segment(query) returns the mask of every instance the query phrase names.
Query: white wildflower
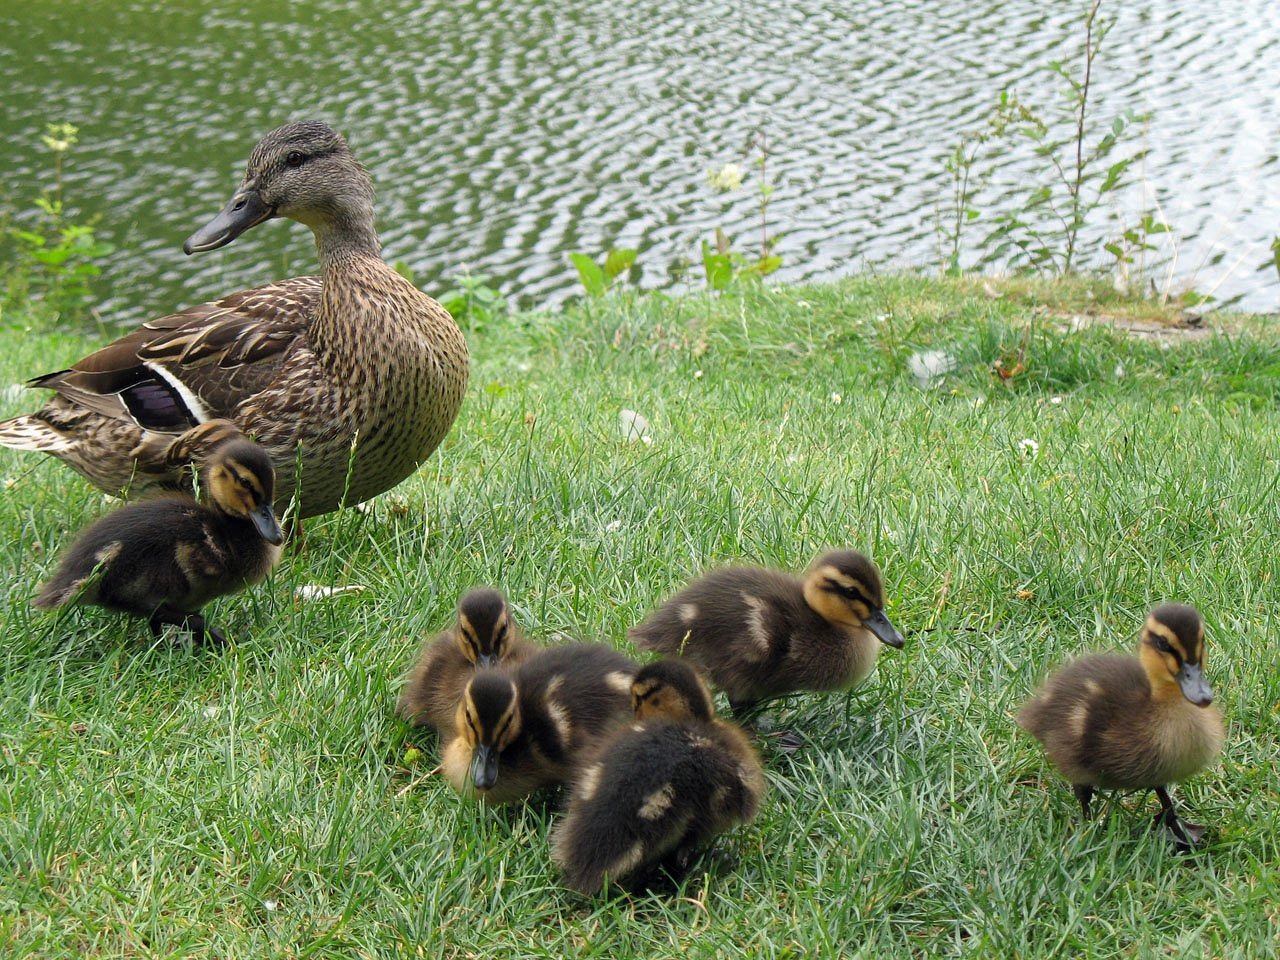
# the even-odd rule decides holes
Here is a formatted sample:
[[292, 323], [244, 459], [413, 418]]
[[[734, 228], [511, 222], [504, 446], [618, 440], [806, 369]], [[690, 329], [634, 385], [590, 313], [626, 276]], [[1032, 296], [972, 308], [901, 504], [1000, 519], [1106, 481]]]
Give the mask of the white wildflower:
[[606, 532], [613, 533], [621, 529], [622, 525], [622, 521], [619, 519], [615, 519], [607, 524], [605, 528]]
[[650, 425], [648, 420], [636, 411], [623, 408], [619, 414], [619, 426], [624, 440], [628, 442], [653, 442], [649, 436]]
[[1037, 457], [1040, 451], [1040, 445], [1035, 439], [1025, 438], [1019, 442], [1020, 453], [1026, 458], [1031, 459]]
[[203, 717], [211, 720], [216, 718], [221, 713], [221, 707], [217, 704], [206, 707], [202, 712]]
[[944, 351], [928, 351], [913, 353], [908, 360], [908, 368], [918, 385], [922, 389], [928, 389], [935, 385], [935, 381], [956, 368], [958, 364], [956, 358]]
[[698, 368], [693, 374], [694, 379], [701, 379], [704, 375], [702, 370]]
[[279, 901], [272, 899], [263, 900], [263, 908], [268, 912], [276, 912], [279, 908]]
[[718, 192], [733, 192], [741, 187], [744, 174], [740, 165], [736, 163], [727, 163], [722, 168], [709, 170], [707, 178], [709, 185]]
[[1050, 404], [1059, 405], [1063, 403], [1063, 396], [1054, 396], [1049, 399]]
[[835, 405], [840, 405], [843, 399], [841, 394], [837, 392], [833, 392], [830, 396], [830, 402]]

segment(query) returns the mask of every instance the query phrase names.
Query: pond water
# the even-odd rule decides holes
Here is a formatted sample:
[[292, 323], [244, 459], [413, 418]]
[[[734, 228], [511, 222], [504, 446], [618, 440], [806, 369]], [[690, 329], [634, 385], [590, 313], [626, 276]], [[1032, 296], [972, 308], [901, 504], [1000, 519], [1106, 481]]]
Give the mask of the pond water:
[[[247, 285], [316, 268], [309, 232], [294, 224], [268, 223], [219, 252], [186, 259], [180, 243], [226, 202], [256, 137], [289, 118], [322, 117], [341, 129], [374, 177], [386, 255], [410, 265], [420, 286], [438, 294], [460, 270], [481, 273], [523, 305], [554, 303], [578, 289], [568, 252], [639, 247], [639, 284], [668, 287], [718, 225], [750, 252], [759, 234], [752, 142], [764, 130], [769, 148], [769, 232], [779, 235], [780, 280], [835, 279], [872, 266], [940, 267], [951, 181], [941, 160], [966, 132], [981, 130], [1002, 88], [1050, 113], [1061, 105], [1061, 82], [1046, 69], [1051, 60], [1079, 60], [1085, 3], [1056, 0], [787, 0], [635, 0], [631, 3], [404, 0], [168, 4], [93, 0], [0, 0], [0, 135], [4, 142], [0, 194], [19, 211], [49, 182], [50, 158], [38, 141], [47, 120], [75, 122], [82, 140], [69, 158], [66, 190], [71, 206], [101, 215], [100, 232], [119, 247], [101, 286], [108, 320], [129, 323]], [[1280, 297], [1275, 271], [1259, 270], [1280, 227], [1275, 198], [1280, 196], [1280, 23], [1272, 0], [1209, 5], [1190, 0], [1104, 4], [1116, 19], [1093, 78], [1097, 131], [1127, 108], [1151, 115], [1132, 141], [1149, 152], [1132, 189], [1096, 213], [1092, 249], [1142, 208], [1157, 206], [1172, 228], [1163, 249], [1176, 255], [1170, 285], [1188, 284], [1256, 310], [1275, 310]], [[1023, 146], [1010, 149], [1002, 174], [980, 182], [965, 262], [999, 211], [1015, 209], [1039, 168]], [[706, 182], [709, 167], [742, 162], [748, 183], [737, 193], [715, 194]]]

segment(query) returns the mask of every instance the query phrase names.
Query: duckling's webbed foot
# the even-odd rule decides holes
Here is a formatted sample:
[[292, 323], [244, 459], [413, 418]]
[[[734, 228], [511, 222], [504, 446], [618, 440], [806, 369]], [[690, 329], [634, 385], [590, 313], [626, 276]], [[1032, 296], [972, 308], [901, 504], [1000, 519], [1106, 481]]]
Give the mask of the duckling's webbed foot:
[[1094, 792], [1094, 787], [1089, 785], [1074, 785], [1073, 790], [1076, 797], [1080, 803], [1082, 811], [1082, 818], [1087, 821], [1091, 818], [1091, 802]]
[[1185, 821], [1179, 817], [1168, 793], [1164, 787], [1158, 787], [1155, 791], [1163, 809], [1153, 819], [1153, 826], [1159, 825], [1167, 829], [1174, 838], [1176, 847], [1180, 853], [1188, 853], [1197, 846], [1205, 834], [1205, 826]]
[[149, 620], [149, 626], [153, 635], [157, 637], [162, 635], [164, 626], [169, 625], [176, 626], [190, 634], [193, 644], [197, 646], [203, 645], [207, 638], [217, 644], [226, 644], [226, 637], [221, 631], [208, 626], [202, 614], [178, 611], [168, 607], [161, 607], [154, 612]]

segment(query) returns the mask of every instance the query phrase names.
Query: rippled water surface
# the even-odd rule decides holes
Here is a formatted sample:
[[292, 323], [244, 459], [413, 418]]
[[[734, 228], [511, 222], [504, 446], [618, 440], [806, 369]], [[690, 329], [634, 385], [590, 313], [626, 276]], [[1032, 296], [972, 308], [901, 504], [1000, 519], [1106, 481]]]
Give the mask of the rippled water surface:
[[[316, 267], [309, 233], [297, 225], [272, 222], [222, 251], [187, 259], [180, 242], [227, 200], [255, 138], [284, 120], [320, 116], [341, 129], [374, 176], [386, 254], [409, 264], [423, 287], [437, 293], [461, 270], [480, 271], [525, 305], [554, 302], [577, 288], [566, 253], [639, 246], [642, 285], [664, 286], [719, 224], [746, 248], [758, 233], [753, 193], [714, 195], [705, 182], [710, 166], [745, 159], [756, 131], [766, 130], [774, 186], [770, 230], [782, 234], [783, 280], [837, 278], [873, 264], [936, 267], [941, 260], [938, 226], [950, 185], [940, 160], [965, 132], [981, 128], [1001, 89], [1011, 86], [1024, 100], [1052, 106], [1061, 85], [1045, 68], [1051, 60], [1079, 57], [1084, 3], [1055, 0], [861, 0], [758, 0], [750, 4], [680, 0], [512, 2], [481, 0], [221, 4], [0, 0], [0, 126], [4, 195], [19, 209], [48, 182], [48, 157], [38, 143], [46, 120], [70, 120], [81, 127], [81, 144], [70, 158], [67, 191], [73, 205], [102, 215], [101, 233], [119, 246], [104, 286], [112, 319], [128, 323], [243, 286]], [[1174, 230], [1179, 278], [1254, 309], [1274, 311], [1280, 298], [1275, 272], [1258, 271], [1280, 226], [1280, 19], [1271, 0], [1212, 5], [1186, 0], [1110, 3], [1117, 20], [1094, 79], [1099, 124], [1129, 108], [1152, 115], [1138, 140], [1150, 153], [1124, 208], [1100, 210], [1098, 223], [1155, 201]], [[984, 223], [1017, 200], [1028, 160], [1014, 156], [1013, 172], [984, 183], [975, 201]]]

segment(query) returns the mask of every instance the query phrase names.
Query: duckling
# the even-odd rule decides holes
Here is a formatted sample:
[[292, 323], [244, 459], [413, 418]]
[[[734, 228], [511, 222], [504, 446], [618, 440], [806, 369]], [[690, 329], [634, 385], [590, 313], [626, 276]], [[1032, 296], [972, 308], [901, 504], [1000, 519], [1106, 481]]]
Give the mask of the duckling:
[[512, 621], [506, 600], [498, 590], [476, 587], [459, 600], [456, 625], [425, 645], [409, 677], [397, 705], [397, 715], [417, 726], [431, 726], [443, 737], [453, 730], [457, 706], [464, 688], [477, 669], [500, 665], [511, 666], [527, 660], [537, 649], [522, 637]]
[[709, 690], [689, 662], [668, 658], [641, 668], [631, 688], [636, 722], [602, 743], [593, 761], [582, 766], [574, 783], [566, 817], [551, 833], [552, 853], [567, 886], [585, 894], [598, 894], [607, 882], [634, 890], [661, 866], [678, 875], [686, 870], [695, 852], [717, 835], [755, 817], [765, 787], [760, 759], [741, 728], [716, 718]]
[[1221, 712], [1212, 704], [1213, 692], [1203, 675], [1205, 655], [1203, 620], [1193, 607], [1168, 603], [1151, 611], [1140, 634], [1138, 657], [1098, 653], [1075, 660], [1053, 674], [1038, 693], [1021, 707], [1016, 722], [1041, 742], [1050, 760], [1071, 782], [1085, 819], [1090, 818], [1090, 804], [1095, 789], [1153, 789], [1163, 807], [1155, 822], [1165, 824], [1180, 850], [1188, 850], [1203, 836], [1203, 828], [1179, 819], [1166, 786], [1186, 779], [1206, 766], [1219, 754], [1224, 736]]
[[900, 649], [905, 641], [883, 612], [884, 598], [881, 576], [875, 564], [856, 550], [826, 552], [814, 562], [803, 579], [775, 570], [752, 567], [734, 567], [713, 571], [690, 584], [657, 608], [646, 621], [628, 632], [640, 649], [687, 656], [705, 670], [714, 684], [726, 693], [735, 716], [742, 718], [760, 702], [802, 690], [836, 690], [853, 688], [873, 670], [881, 643]]
[[542, 787], [564, 782], [570, 776], [576, 758], [597, 738], [626, 723], [631, 716], [630, 689], [638, 666], [625, 656], [602, 644], [572, 644], [540, 651], [512, 669], [490, 668], [479, 670], [466, 685], [456, 711], [453, 735], [444, 745], [442, 763], [445, 778], [461, 794], [497, 804], [518, 800]]
[[[263, 578], [278, 560], [283, 535], [273, 510], [274, 472], [269, 455], [231, 426], [225, 435], [232, 437], [211, 450], [202, 472], [202, 487], [211, 501], [205, 506], [185, 494], [171, 493], [127, 504], [87, 527], [64, 554], [55, 574], [40, 589], [32, 604], [42, 610], [72, 603], [100, 606], [147, 618], [152, 633], [158, 636], [166, 623], [188, 630], [196, 644], [208, 637], [225, 643], [223, 633], [207, 625], [199, 609], [211, 599], [241, 589]], [[206, 434], [227, 427], [224, 421], [195, 428]]]

